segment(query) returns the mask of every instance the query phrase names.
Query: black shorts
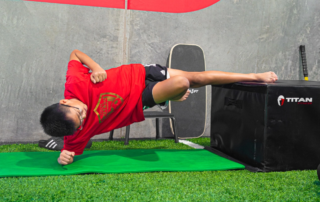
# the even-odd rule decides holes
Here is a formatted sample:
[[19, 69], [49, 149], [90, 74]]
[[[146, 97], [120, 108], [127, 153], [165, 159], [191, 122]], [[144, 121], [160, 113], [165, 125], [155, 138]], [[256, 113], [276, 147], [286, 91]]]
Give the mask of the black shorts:
[[[158, 64], [152, 64], [148, 65], [145, 65], [146, 75], [145, 80], [145, 84], [146, 86], [142, 94], [142, 97], [143, 109], [150, 108], [156, 105], [157, 105], [154, 101], [152, 92], [153, 88], [158, 82], [163, 81], [170, 77], [168, 74], [167, 67], [164, 67]], [[166, 104], [166, 102], [165, 102], [158, 104], [161, 106], [165, 106]]]

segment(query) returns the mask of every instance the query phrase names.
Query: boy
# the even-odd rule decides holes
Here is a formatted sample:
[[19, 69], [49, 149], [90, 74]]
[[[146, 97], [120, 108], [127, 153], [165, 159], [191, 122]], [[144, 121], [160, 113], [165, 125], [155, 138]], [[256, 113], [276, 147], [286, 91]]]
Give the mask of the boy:
[[[123, 65], [119, 67], [106, 70], [103, 69], [87, 55], [77, 49], [71, 53], [66, 78], [64, 98], [59, 102], [48, 107], [43, 111], [40, 121], [45, 132], [49, 135], [59, 137], [64, 136], [64, 146], [57, 161], [62, 165], [72, 164], [74, 156], [82, 154], [84, 149], [91, 137], [144, 120], [143, 109], [151, 107], [157, 104], [164, 106], [167, 100], [179, 101], [183, 101], [188, 98], [189, 93], [188, 89], [201, 87], [207, 85], [215, 85], [246, 81], [273, 83], [278, 79], [277, 75], [272, 72], [244, 74], [215, 71], [195, 72], [189, 72], [173, 69], [168, 69], [159, 65], [150, 65], [144, 66], [140, 64]], [[93, 73], [88, 73], [90, 69]], [[88, 68], [83, 65], [84, 63]]]

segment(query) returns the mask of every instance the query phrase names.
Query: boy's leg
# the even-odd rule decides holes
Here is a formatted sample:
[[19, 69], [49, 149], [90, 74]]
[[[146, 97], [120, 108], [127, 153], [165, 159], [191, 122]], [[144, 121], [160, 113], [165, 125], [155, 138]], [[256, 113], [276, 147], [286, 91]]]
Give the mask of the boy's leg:
[[178, 100], [186, 95], [189, 87], [198, 88], [207, 85], [219, 85], [223, 84], [239, 82], [243, 81], [262, 82], [272, 83], [279, 79], [276, 74], [272, 72], [268, 72], [257, 74], [249, 74], [233, 73], [217, 71], [192, 72], [188, 72], [180, 70], [172, 69], [168, 69], [171, 78], [158, 83], [154, 87], [152, 91], [154, 101], [158, 104], [164, 102], [168, 100]]
[[207, 85], [218, 85], [238, 82], [245, 81], [259, 82], [263, 82], [272, 83], [279, 79], [278, 78], [276, 74], [272, 72], [268, 72], [257, 74], [252, 73], [250, 74], [232, 73], [228, 72], [214, 71], [192, 72], [188, 72], [180, 70], [174, 69], [168, 69], [168, 71], [171, 77], [180, 76], [187, 78], [190, 84], [190, 87], [195, 88], [201, 87]]
[[152, 92], [153, 97], [154, 101], [158, 104], [164, 102], [168, 100], [178, 100], [184, 97], [187, 93], [189, 87], [190, 87], [188, 79], [182, 76], [175, 76], [163, 81], [159, 82], [153, 87]]

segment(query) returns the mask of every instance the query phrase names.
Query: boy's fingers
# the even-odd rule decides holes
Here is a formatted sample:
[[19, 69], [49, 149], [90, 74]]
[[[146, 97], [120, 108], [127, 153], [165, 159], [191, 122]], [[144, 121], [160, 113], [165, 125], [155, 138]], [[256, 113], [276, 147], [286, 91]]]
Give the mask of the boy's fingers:
[[101, 81], [104, 81], [105, 79], [105, 74], [103, 72], [101, 75]]
[[75, 152], [71, 152], [71, 151], [64, 150], [60, 155], [59, 160], [58, 158], [58, 162], [62, 165], [67, 165], [73, 162], [73, 157], [75, 156]]
[[75, 156], [75, 152], [69, 152], [69, 157], [71, 157], [71, 158]]
[[63, 155], [65, 156], [61, 156], [61, 160], [64, 161], [66, 161], [70, 158], [69, 155]]
[[94, 78], [96, 82], [99, 82], [100, 81], [98, 76], [96, 75], [95, 74]]
[[65, 164], [67, 160], [66, 158], [61, 157], [60, 160], [61, 163]]
[[67, 157], [73, 156], [74, 154], [74, 152], [65, 151], [67, 152], [64, 153], [68, 156]]
[[96, 83], [96, 82], [92, 74], [91, 75], [90, 77], [92, 82], [95, 83]]
[[61, 162], [65, 163], [69, 160], [68, 159], [67, 157], [63, 157], [62, 159], [61, 157]]
[[106, 76], [104, 75], [106, 74], [101, 73], [99, 75], [98, 73], [97, 79], [98, 77], [98, 82], [100, 82], [104, 81]]
[[68, 157], [61, 158], [60, 161], [65, 164], [69, 164], [68, 163], [72, 162], [72, 157], [68, 156]]
[[107, 77], [107, 75], [103, 73], [97, 74], [99, 73], [95, 74], [91, 74], [91, 76], [90, 77], [92, 82], [95, 83], [101, 82], [105, 80]]
[[63, 160], [60, 162], [64, 165], [67, 165], [69, 163], [65, 160]]

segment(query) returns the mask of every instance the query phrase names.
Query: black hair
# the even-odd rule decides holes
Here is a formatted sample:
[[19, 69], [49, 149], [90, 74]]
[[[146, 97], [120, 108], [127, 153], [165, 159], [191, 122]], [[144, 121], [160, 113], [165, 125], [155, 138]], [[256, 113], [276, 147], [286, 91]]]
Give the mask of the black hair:
[[71, 135], [76, 131], [75, 127], [75, 123], [69, 118], [65, 115], [71, 111], [68, 107], [61, 105], [58, 103], [52, 105], [45, 108], [41, 115], [40, 122], [43, 128], [45, 133], [51, 136], [58, 137], [66, 136]]

